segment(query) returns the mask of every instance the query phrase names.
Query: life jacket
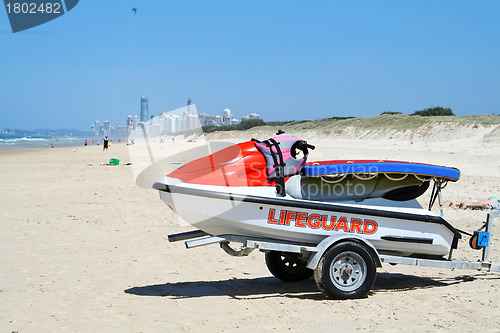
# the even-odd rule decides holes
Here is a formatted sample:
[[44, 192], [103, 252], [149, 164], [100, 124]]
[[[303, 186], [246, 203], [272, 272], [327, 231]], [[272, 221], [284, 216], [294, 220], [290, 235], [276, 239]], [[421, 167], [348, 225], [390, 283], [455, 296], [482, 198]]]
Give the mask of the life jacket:
[[269, 181], [276, 181], [278, 194], [284, 195], [284, 178], [299, 174], [306, 162], [307, 154], [300, 158], [295, 158], [292, 154], [292, 149], [293, 145], [303, 140], [284, 133], [264, 141], [256, 141], [255, 145], [265, 158], [266, 162], [266, 173]]

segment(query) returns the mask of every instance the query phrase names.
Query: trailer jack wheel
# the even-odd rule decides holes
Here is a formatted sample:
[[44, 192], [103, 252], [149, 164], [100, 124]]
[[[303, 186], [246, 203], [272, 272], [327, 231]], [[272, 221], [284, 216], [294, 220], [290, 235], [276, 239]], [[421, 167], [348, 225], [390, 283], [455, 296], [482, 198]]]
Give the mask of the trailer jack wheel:
[[314, 278], [319, 289], [326, 295], [336, 299], [348, 299], [365, 297], [375, 282], [376, 274], [376, 265], [371, 253], [365, 245], [355, 242], [347, 241], [335, 245], [325, 252], [314, 272]]
[[313, 275], [313, 270], [306, 267], [306, 262], [298, 255], [300, 254], [276, 251], [270, 251], [265, 254], [266, 265], [271, 273], [277, 278], [283, 281], [288, 281], [288, 282], [305, 280]]

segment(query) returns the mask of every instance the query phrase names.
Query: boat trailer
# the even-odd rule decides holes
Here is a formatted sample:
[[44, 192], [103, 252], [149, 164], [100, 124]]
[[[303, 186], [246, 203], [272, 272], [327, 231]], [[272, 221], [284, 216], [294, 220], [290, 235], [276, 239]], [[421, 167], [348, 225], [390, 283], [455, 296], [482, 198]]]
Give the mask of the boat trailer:
[[[266, 263], [271, 273], [280, 280], [287, 281], [299, 281], [313, 276], [320, 290], [327, 296], [338, 299], [360, 298], [366, 296], [375, 281], [377, 267], [382, 267], [383, 263], [458, 269], [470, 269], [489, 272], [500, 272], [500, 264], [493, 264], [490, 260], [490, 241], [494, 218], [500, 217], [500, 211], [495, 211], [487, 214], [487, 219], [482, 229], [473, 233], [470, 242], [471, 247], [482, 251], [481, 259], [477, 261], [472, 261], [452, 259], [452, 248], [447, 259], [431, 259], [408, 257], [380, 254], [377, 250], [367, 239], [351, 234], [335, 234], [326, 238], [316, 245], [303, 244], [274, 239], [259, 238], [228, 234], [224, 235], [210, 235], [200, 230], [168, 235], [169, 242], [184, 241], [187, 249], [218, 243], [225, 252], [232, 256], [246, 256], [256, 249], [266, 253]], [[238, 250], [231, 247], [229, 243], [238, 243], [242, 244]]]

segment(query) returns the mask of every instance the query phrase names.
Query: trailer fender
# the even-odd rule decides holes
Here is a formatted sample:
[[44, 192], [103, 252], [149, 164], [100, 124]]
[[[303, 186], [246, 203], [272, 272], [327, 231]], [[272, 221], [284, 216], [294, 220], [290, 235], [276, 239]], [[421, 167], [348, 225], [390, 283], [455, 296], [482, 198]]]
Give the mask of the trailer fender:
[[366, 245], [371, 251], [377, 267], [382, 267], [382, 262], [380, 258], [379, 254], [375, 247], [367, 240], [356, 235], [333, 235], [328, 237], [323, 240], [316, 246], [317, 252], [310, 257], [306, 266], [306, 267], [315, 270], [321, 258], [326, 251], [332, 246], [341, 242], [346, 241], [355, 241]]

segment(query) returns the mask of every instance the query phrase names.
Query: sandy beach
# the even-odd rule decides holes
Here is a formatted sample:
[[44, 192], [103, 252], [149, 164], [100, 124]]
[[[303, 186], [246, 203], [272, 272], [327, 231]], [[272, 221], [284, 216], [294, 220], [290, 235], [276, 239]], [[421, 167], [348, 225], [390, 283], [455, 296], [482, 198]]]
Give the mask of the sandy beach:
[[[375, 285], [367, 298], [343, 301], [325, 299], [311, 279], [297, 283], [284, 283], [272, 277], [266, 267], [263, 254], [256, 251], [244, 258], [229, 257], [215, 245], [186, 250], [182, 242], [168, 243], [166, 235], [191, 229], [181, 225], [169, 207], [160, 200], [157, 191], [136, 186], [132, 165], [123, 165], [131, 160], [128, 145], [116, 143], [106, 152], [99, 146], [49, 149], [0, 149], [0, 213], [2, 226], [0, 236], [0, 326], [2, 332], [251, 332], [348, 332], [355, 331], [378, 332], [429, 332], [440, 331], [465, 332], [469, 331], [500, 332], [500, 274], [474, 271], [386, 265], [379, 269]], [[351, 135], [322, 134], [312, 130], [295, 133], [317, 146], [309, 160], [336, 159], [390, 159], [432, 163], [457, 167], [462, 171], [461, 179], [444, 190], [444, 217], [457, 228], [471, 232], [485, 220], [487, 212], [454, 210], [446, 204], [451, 201], [465, 199], [481, 199], [500, 194], [500, 125], [461, 125], [460, 129], [434, 124], [412, 132], [355, 132]], [[232, 133], [214, 133], [206, 137], [210, 141], [237, 142], [254, 138], [266, 139], [274, 129]], [[469, 249], [467, 237], [463, 237], [453, 258], [477, 260], [482, 252]], [[500, 262], [500, 219], [492, 234], [492, 260]], [[120, 166], [104, 166], [111, 158], [120, 159]], [[426, 205], [430, 190], [418, 200]]]

